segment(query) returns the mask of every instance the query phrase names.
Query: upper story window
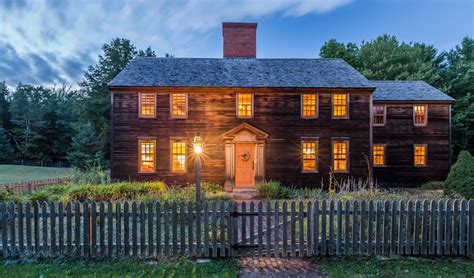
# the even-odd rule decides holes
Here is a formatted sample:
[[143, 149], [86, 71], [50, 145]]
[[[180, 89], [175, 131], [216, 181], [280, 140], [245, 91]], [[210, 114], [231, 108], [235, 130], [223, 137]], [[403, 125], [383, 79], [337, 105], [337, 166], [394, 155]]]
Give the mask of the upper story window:
[[251, 93], [238, 93], [237, 96], [236, 101], [237, 117], [242, 118], [251, 118], [253, 115], [253, 94]]
[[306, 139], [302, 141], [301, 140], [302, 156], [302, 171], [305, 172], [317, 172], [318, 170], [318, 141], [315, 139]]
[[386, 106], [384, 105], [373, 105], [373, 125], [376, 126], [384, 126], [386, 121]]
[[385, 164], [385, 145], [375, 145], [374, 143], [373, 148], [373, 165], [376, 166], [384, 166]]
[[156, 116], [156, 94], [152, 93], [140, 93], [139, 96], [139, 116], [143, 118], [152, 118]]
[[184, 141], [171, 141], [171, 168], [172, 172], [186, 172], [186, 142]]
[[414, 125], [417, 126], [425, 126], [427, 123], [428, 114], [427, 107], [428, 109], [427, 105], [414, 105], [413, 108], [413, 115]]
[[139, 172], [144, 173], [150, 172], [154, 172], [155, 171], [156, 159], [156, 140], [154, 139], [140, 139], [139, 142]]
[[349, 118], [348, 105], [348, 94], [346, 93], [334, 93], [336, 94], [332, 94], [332, 118]]
[[348, 165], [349, 145], [349, 141], [347, 140], [333, 140], [332, 145], [333, 168], [334, 173], [335, 172], [348, 172]]
[[186, 93], [172, 93], [170, 99], [170, 109], [171, 117], [174, 118], [185, 118], [187, 117], [188, 103], [187, 104], [188, 98]]
[[318, 95], [315, 93], [302, 93], [301, 96], [301, 117], [304, 118], [317, 118], [318, 114]]
[[422, 167], [427, 165], [427, 145], [419, 144], [415, 144], [414, 147], [414, 165], [418, 167]]

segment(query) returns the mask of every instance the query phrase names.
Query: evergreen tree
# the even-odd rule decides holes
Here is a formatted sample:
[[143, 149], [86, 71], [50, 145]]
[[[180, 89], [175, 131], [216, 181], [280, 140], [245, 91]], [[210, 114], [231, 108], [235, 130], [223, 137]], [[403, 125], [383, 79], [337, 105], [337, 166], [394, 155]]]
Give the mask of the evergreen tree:
[[359, 50], [356, 44], [352, 43], [344, 44], [336, 41], [335, 39], [331, 39], [324, 44], [321, 48], [320, 52], [320, 56], [324, 58], [342, 58], [352, 66], [355, 68], [359, 68], [358, 59], [358, 54]]
[[12, 146], [7, 134], [6, 130], [4, 128], [0, 127], [0, 163], [4, 163], [13, 161], [14, 151], [13, 146]]
[[73, 167], [78, 169], [84, 172], [89, 170], [101, 164], [100, 158], [103, 156], [102, 151], [103, 143], [97, 135], [94, 128], [91, 123], [87, 123], [79, 126], [76, 130], [76, 132], [72, 139], [72, 151], [69, 152], [67, 156], [69, 161]]

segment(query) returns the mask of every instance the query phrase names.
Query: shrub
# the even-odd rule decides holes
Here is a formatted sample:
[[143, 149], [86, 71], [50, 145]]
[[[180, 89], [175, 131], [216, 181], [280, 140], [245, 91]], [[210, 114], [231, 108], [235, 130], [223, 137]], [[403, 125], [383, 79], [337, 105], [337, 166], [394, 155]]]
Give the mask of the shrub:
[[10, 189], [4, 186], [5, 187], [0, 187], [0, 201], [6, 201], [10, 200], [12, 195], [13, 195]]
[[305, 188], [293, 188], [289, 190], [289, 198], [292, 199], [313, 199], [322, 198], [325, 196], [325, 192], [320, 188], [311, 188], [307, 187]]
[[31, 196], [29, 196], [29, 200], [32, 202], [47, 202], [49, 200], [49, 196], [47, 192], [45, 191], [36, 191], [31, 194]]
[[205, 181], [201, 183], [201, 187], [203, 191], [207, 192], [216, 193], [224, 191], [224, 186], [221, 184], [214, 183], [210, 182], [205, 182]]
[[420, 189], [429, 190], [439, 190], [444, 188], [444, 182], [440, 181], [431, 181], [426, 183], [425, 183], [420, 186]]
[[268, 181], [266, 181], [263, 183], [257, 186], [256, 190], [258, 195], [262, 197], [265, 197], [271, 199], [286, 199], [290, 197], [290, 189], [287, 188], [282, 186], [280, 182], [272, 180]]
[[474, 157], [467, 151], [461, 151], [456, 162], [452, 167], [444, 184], [445, 193], [449, 196], [456, 197], [461, 196], [467, 199], [474, 199]]

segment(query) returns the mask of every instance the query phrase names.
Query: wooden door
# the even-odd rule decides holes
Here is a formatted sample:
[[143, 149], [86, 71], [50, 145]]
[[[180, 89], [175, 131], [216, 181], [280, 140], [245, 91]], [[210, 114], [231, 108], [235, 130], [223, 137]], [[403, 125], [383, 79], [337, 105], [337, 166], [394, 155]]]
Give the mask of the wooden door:
[[251, 143], [237, 143], [235, 148], [236, 152], [235, 154], [236, 164], [236, 175], [235, 181], [236, 187], [255, 187], [255, 144]]

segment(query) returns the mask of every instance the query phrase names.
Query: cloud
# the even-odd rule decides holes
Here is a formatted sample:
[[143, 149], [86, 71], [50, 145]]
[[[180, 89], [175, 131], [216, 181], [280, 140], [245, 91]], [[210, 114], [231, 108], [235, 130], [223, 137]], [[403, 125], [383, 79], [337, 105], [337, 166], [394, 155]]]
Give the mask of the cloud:
[[0, 79], [4, 79], [7, 83], [30, 82], [46, 85], [56, 82], [65, 82], [74, 83], [80, 80], [83, 72], [89, 64], [94, 63], [101, 46], [116, 37], [124, 37], [129, 39], [139, 48], [150, 46], [160, 55], [171, 52], [177, 56], [198, 56], [204, 51], [197, 46], [205, 47], [205, 40], [209, 31], [219, 27], [222, 21], [256, 20], [260, 17], [274, 15], [285, 17], [298, 17], [313, 13], [325, 13], [350, 3], [353, 0], [244, 0], [240, 1], [230, 0], [113, 0], [77, 0], [73, 1], [57, 0], [0, 0], [0, 36], [2, 40], [0, 47]]

